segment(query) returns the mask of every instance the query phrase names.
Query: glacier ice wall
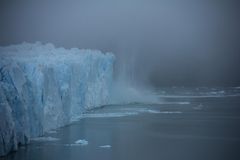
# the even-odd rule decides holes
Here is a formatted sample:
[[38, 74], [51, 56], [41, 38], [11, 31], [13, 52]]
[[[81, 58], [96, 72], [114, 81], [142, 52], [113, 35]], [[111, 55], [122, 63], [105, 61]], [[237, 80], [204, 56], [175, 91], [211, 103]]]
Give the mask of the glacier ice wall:
[[111, 53], [102, 54], [100, 51], [92, 50], [80, 50], [76, 48], [70, 49], [56, 48], [51, 44], [44, 45], [38, 42], [34, 44], [26, 43], [4, 47], [0, 47], [0, 156], [17, 149], [19, 144], [24, 144], [28, 143], [30, 137], [40, 136], [47, 131], [70, 123], [72, 119], [79, 116], [85, 110], [103, 105], [108, 104], [109, 100], [109, 91], [111, 87], [114, 57]]

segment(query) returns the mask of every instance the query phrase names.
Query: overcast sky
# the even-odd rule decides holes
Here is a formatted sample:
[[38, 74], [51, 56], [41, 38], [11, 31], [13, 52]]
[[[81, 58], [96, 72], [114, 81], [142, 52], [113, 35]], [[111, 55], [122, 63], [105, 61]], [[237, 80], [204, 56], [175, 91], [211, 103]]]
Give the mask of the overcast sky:
[[0, 0], [0, 45], [7, 45], [15, 43], [42, 41], [43, 43], [50, 42], [58, 46], [62, 46], [68, 48], [72, 47], [96, 49], [113, 52], [117, 57], [117, 73], [126, 71], [133, 81], [159, 86], [184, 86], [193, 85], [198, 86], [213, 85], [217, 86], [222, 85], [235, 86], [240, 85], [240, 7], [238, 1], [230, 0], [37, 0]]

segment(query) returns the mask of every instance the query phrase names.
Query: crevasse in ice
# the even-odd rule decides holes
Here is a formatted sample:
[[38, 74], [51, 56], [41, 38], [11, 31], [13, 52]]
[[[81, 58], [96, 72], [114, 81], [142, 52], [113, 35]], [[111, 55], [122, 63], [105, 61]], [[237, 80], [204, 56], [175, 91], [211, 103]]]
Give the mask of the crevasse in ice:
[[112, 77], [114, 57], [111, 53], [102, 54], [99, 50], [80, 50], [76, 48], [68, 49], [54, 47], [52, 44], [42, 44], [38, 42], [33, 44], [25, 43], [18, 45], [13, 45], [5, 47], [0, 47], [0, 156], [4, 155], [13, 150], [17, 150], [19, 144], [24, 144], [28, 143], [30, 137], [36, 137], [41, 135], [47, 131], [70, 123], [72, 119], [79, 116], [85, 110], [103, 105], [108, 104], [109, 100], [109, 93], [112, 83]]

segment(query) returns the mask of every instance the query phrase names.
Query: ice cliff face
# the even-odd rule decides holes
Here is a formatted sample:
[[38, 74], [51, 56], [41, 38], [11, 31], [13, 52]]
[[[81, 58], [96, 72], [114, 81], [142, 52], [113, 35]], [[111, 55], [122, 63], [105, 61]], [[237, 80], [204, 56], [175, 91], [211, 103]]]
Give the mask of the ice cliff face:
[[99, 51], [73, 49], [55, 48], [52, 44], [43, 45], [40, 43], [31, 44], [27, 43], [5, 47], [0, 47], [0, 156], [17, 149], [19, 144], [24, 144], [28, 143], [30, 137], [40, 136], [46, 131], [65, 125], [69, 123], [87, 109], [107, 104], [109, 97], [109, 91], [112, 81], [112, 77], [114, 57], [111, 53], [103, 54]]

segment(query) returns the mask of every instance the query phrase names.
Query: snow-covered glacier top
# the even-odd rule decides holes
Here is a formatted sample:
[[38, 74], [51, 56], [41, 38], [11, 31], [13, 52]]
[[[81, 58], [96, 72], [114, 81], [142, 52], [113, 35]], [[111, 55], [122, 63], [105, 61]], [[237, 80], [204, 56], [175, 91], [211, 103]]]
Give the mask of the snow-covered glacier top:
[[104, 54], [100, 51], [98, 50], [82, 49], [75, 48], [67, 49], [61, 47], [57, 48], [52, 44], [51, 43], [43, 44], [40, 42], [33, 43], [29, 43], [23, 42], [25, 43], [14, 45], [12, 45], [4, 47], [0, 47], [0, 54], [2, 61], [3, 59], [5, 60], [10, 58], [19, 61], [26, 61], [24, 62], [31, 61], [37, 61], [46, 64], [52, 64], [59, 63], [70, 62], [74, 63], [75, 62], [79, 63], [79, 61], [84, 61], [86, 57], [87, 58], [91, 58], [96, 59], [100, 57], [104, 57], [106, 58], [113, 59], [114, 57], [113, 53], [108, 53]]
[[81, 116], [82, 113], [88, 109], [108, 104], [109, 102], [110, 90], [112, 86], [112, 78], [114, 58], [113, 54], [109, 53], [104, 54], [96, 50], [82, 50], [75, 48], [70, 49], [58, 48], [51, 44], [42, 44], [38, 42], [33, 44], [26, 43], [4, 47], [0, 47], [0, 137], [0, 156], [5, 154], [12, 150], [17, 149], [17, 144], [26, 144], [29, 138], [42, 135], [44, 132], [70, 123], [74, 119]]

